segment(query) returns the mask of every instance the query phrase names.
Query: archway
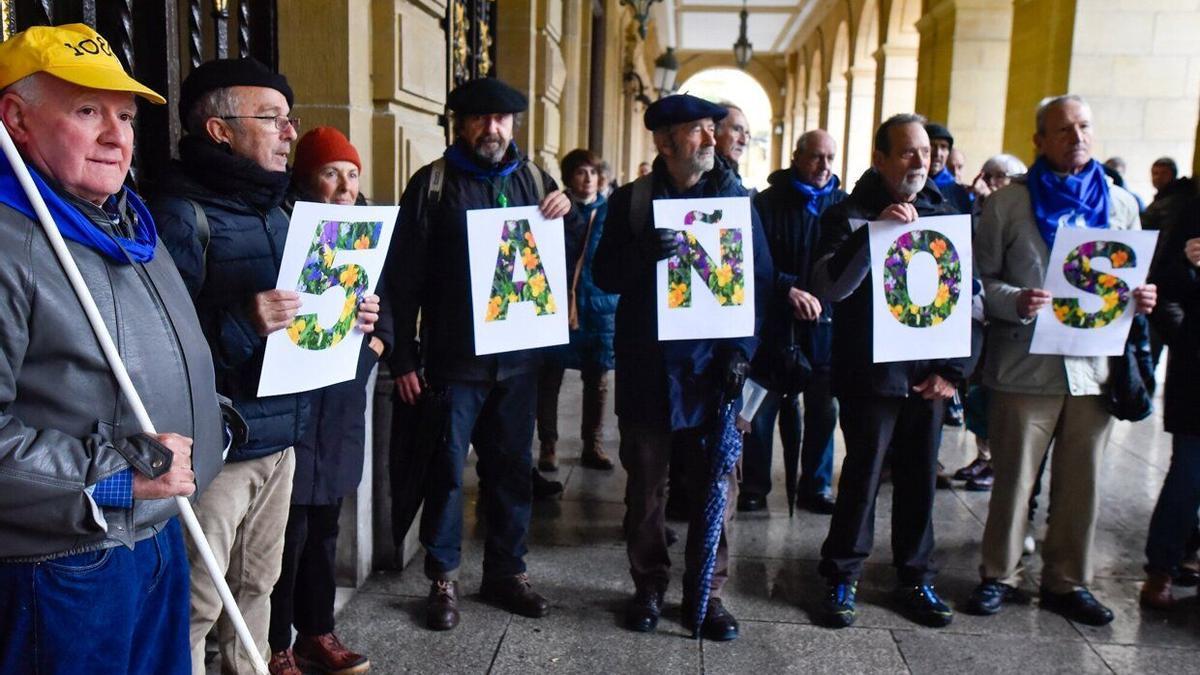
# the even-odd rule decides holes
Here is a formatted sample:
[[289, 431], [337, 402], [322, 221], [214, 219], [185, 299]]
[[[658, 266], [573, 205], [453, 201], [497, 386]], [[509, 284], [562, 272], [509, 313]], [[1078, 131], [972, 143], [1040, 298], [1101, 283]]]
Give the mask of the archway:
[[830, 65], [829, 75], [824, 94], [824, 113], [822, 117], [825, 123], [824, 128], [834, 138], [842, 152], [842, 161], [838, 164], [840, 173], [845, 179], [847, 91], [847, 74], [850, 58], [850, 48], [847, 23], [843, 20], [838, 26], [830, 55]]
[[691, 75], [677, 90], [717, 102], [734, 102], [741, 108], [746, 116], [751, 132], [751, 141], [739, 164], [739, 170], [745, 186], [762, 189], [767, 186], [767, 177], [771, 171], [773, 134], [773, 108], [768, 94], [755, 78], [740, 70], [732, 68], [710, 68]]

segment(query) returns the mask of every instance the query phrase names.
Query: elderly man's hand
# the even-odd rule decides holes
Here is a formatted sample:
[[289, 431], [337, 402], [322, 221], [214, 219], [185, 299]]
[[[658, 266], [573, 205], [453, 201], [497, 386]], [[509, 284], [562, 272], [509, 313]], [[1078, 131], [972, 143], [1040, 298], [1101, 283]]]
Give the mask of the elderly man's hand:
[[955, 385], [948, 380], [936, 374], [930, 374], [927, 378], [919, 384], [914, 386], [913, 390], [919, 394], [926, 400], [943, 400], [951, 398], [954, 394], [956, 389]]
[[364, 297], [358, 306], [358, 318], [359, 322], [358, 327], [363, 333], [372, 333], [375, 329], [375, 325], [378, 321], [380, 308], [380, 298], [376, 295], [369, 295]]
[[1138, 314], [1150, 314], [1156, 305], [1157, 299], [1157, 288], [1155, 284], [1147, 284], [1133, 289], [1133, 296]]
[[1189, 262], [1194, 266], [1200, 267], [1200, 238], [1194, 238], [1188, 240], [1185, 245], [1184, 253]]
[[798, 288], [791, 288], [788, 293], [788, 301], [793, 311], [796, 318], [803, 321], [813, 321], [819, 318], [821, 311], [821, 305], [819, 300], [811, 294]]
[[421, 379], [415, 370], [395, 377], [398, 392], [402, 401], [409, 405], [415, 405], [417, 402], [422, 392], [422, 386]]
[[878, 220], [885, 221], [899, 221], [905, 223], [910, 223], [916, 221], [919, 215], [914, 205], [907, 202], [891, 204], [879, 214]]
[[133, 488], [133, 496], [135, 500], [162, 499], [178, 496], [190, 497], [195, 491], [195, 477], [192, 467], [191, 458], [193, 439], [174, 433], [164, 433], [154, 436], [155, 440], [169, 449], [173, 456], [169, 470], [157, 478], [150, 478], [134, 471]]
[[978, 197], [985, 198], [991, 194], [992, 190], [986, 179], [984, 171], [980, 171], [970, 184], [970, 190]]
[[278, 289], [273, 289], [255, 294], [252, 299], [250, 309], [251, 320], [257, 333], [263, 337], [288, 326], [295, 317], [302, 303], [298, 292]]
[[557, 190], [546, 195], [539, 206], [540, 211], [545, 218], [551, 220], [565, 216], [570, 211], [571, 203], [564, 191]]
[[1036, 313], [1048, 305], [1052, 299], [1052, 295], [1049, 291], [1042, 289], [1027, 288], [1022, 290], [1017, 297], [1017, 312], [1020, 317], [1024, 319], [1032, 318]]

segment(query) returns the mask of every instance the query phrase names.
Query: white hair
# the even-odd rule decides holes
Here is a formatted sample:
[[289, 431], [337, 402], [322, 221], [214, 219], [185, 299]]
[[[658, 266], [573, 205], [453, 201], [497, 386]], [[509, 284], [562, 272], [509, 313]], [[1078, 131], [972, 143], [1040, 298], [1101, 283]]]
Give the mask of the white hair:
[[1011, 154], [1003, 153], [992, 156], [983, 165], [982, 170], [985, 174], [1002, 173], [1006, 176], [1011, 177], [1023, 174], [1027, 172], [1027, 166], [1018, 158]]
[[1055, 107], [1059, 107], [1069, 102], [1075, 102], [1091, 111], [1090, 105], [1081, 96], [1073, 94], [1065, 94], [1057, 96], [1044, 98], [1040, 101], [1036, 111], [1036, 132], [1040, 135], [1044, 135], [1046, 131], [1045, 126], [1045, 121], [1050, 109]]
[[205, 134], [205, 125], [208, 119], [215, 117], [220, 118], [237, 115], [239, 100], [233, 87], [222, 87], [205, 92], [191, 107], [187, 114], [185, 122], [185, 128], [189, 134], [200, 135]]
[[0, 94], [7, 93], [14, 93], [27, 103], [31, 105], [36, 105], [42, 100], [44, 92], [43, 85], [43, 79], [46, 75], [40, 72], [36, 72], [12, 83], [7, 87], [0, 91]]

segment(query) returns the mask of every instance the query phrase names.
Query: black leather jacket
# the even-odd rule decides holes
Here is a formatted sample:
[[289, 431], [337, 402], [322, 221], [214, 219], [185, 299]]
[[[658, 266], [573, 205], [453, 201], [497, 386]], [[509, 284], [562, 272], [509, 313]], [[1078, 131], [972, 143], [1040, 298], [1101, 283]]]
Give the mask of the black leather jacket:
[[[148, 475], [164, 472], [169, 451], [143, 435], [123, 397], [67, 279], [39, 225], [9, 207], [0, 206], [0, 412], [0, 561], [41, 560], [136, 542], [154, 535], [177, 510], [173, 499], [136, 501], [132, 509], [98, 508], [84, 489], [130, 465]], [[115, 264], [85, 245], [67, 242], [158, 432], [176, 432], [193, 439], [193, 464], [200, 489], [219, 472], [224, 441], [211, 358], [188, 294], [161, 240], [152, 261], [142, 264]], [[98, 207], [91, 220], [105, 227], [111, 227]]]

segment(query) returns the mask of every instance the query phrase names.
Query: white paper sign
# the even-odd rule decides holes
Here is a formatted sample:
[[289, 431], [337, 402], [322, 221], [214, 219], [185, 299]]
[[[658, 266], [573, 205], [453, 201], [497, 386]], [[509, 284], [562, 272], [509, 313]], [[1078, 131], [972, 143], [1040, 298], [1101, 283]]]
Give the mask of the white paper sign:
[[1132, 290], [1145, 283], [1156, 245], [1158, 232], [1154, 231], [1060, 227], [1057, 232], [1043, 288], [1053, 294], [1053, 302], [1038, 313], [1029, 353], [1080, 356], [1112, 356], [1122, 354], [1135, 311]]
[[972, 246], [970, 217], [964, 215], [921, 217], [912, 223], [878, 221], [869, 223], [873, 317], [873, 355], [875, 363], [966, 357], [971, 353]]
[[564, 344], [569, 340], [568, 316], [569, 288], [567, 281], [564, 226], [563, 219], [545, 220], [536, 206], [475, 210], [467, 211], [468, 240], [475, 353], [482, 355]]
[[291, 326], [268, 335], [258, 393], [260, 397], [306, 391], [354, 379], [364, 333], [357, 329], [357, 304], [362, 297], [374, 293], [382, 270], [399, 210], [398, 206], [347, 206], [297, 201], [293, 211], [276, 288], [300, 292], [303, 304]]
[[655, 227], [678, 230], [679, 254], [657, 263], [656, 282], [658, 340], [738, 338], [753, 335], [755, 316], [754, 255], [750, 202], [748, 197], [659, 200], [653, 202]]

